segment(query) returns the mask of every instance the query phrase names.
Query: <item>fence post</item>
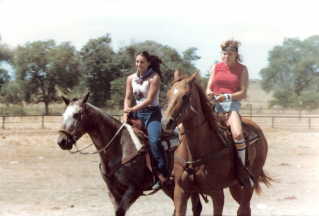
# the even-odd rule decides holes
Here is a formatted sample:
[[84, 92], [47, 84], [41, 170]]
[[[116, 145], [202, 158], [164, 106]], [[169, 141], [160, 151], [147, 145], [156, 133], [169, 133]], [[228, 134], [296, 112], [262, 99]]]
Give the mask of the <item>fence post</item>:
[[44, 115], [42, 115], [42, 123], [41, 124], [43, 130], [44, 128]]
[[2, 129], [5, 129], [5, 116], [2, 116]]
[[271, 127], [274, 128], [274, 116], [273, 117], [272, 115], [271, 120], [272, 118]]
[[250, 114], [250, 119], [252, 119], [252, 104], [249, 104]]

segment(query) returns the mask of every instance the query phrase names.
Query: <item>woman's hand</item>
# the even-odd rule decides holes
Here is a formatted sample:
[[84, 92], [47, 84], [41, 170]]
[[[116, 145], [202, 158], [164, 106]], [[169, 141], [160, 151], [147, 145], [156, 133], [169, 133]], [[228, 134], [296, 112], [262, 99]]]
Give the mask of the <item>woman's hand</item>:
[[128, 119], [128, 115], [129, 114], [125, 113], [122, 115], [121, 122], [123, 123], [127, 123]]
[[213, 92], [211, 92], [207, 94], [207, 98], [210, 100], [212, 100], [214, 97], [215, 96]]
[[137, 111], [135, 107], [129, 107], [123, 110], [123, 112], [127, 114], [129, 114], [131, 112], [136, 112]]
[[225, 95], [224, 94], [220, 94], [220, 95], [215, 96], [215, 100], [218, 102], [224, 102], [225, 100]]

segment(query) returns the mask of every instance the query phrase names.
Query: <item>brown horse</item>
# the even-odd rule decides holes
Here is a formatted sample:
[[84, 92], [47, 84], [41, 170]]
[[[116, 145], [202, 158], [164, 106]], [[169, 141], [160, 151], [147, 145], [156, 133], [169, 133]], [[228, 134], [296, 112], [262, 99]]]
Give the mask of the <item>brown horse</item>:
[[260, 128], [253, 121], [243, 120], [254, 128], [259, 138], [254, 144], [248, 147], [250, 168], [256, 180], [253, 188], [249, 187], [243, 188], [236, 179], [235, 158], [235, 150], [233, 146], [226, 147], [217, 133], [217, 127], [216, 122], [212, 114], [212, 108], [201, 87], [195, 81], [196, 73], [188, 77], [182, 77], [175, 72], [174, 81], [168, 92], [168, 104], [164, 114], [164, 129], [171, 130], [177, 127], [182, 128], [184, 132], [180, 132], [181, 139], [181, 143], [175, 152], [173, 173], [175, 178], [174, 205], [175, 203], [176, 216], [184, 216], [186, 211], [187, 203], [190, 194], [194, 192], [203, 193], [208, 195], [212, 198], [214, 211], [212, 215], [217, 216], [222, 215], [224, 200], [223, 188], [229, 187], [232, 197], [240, 204], [236, 215], [245, 216], [251, 216], [250, 202], [254, 189], [258, 194], [261, 190], [259, 182], [263, 182], [268, 186], [272, 178], [267, 177], [263, 171], [268, 149], [266, 140]]
[[[145, 158], [145, 153], [140, 153], [137, 146], [129, 132], [129, 128], [123, 126], [121, 122], [109, 115], [104, 113], [98, 108], [86, 102], [88, 101], [89, 93], [82, 99], [75, 99], [71, 100], [63, 98], [67, 106], [63, 116], [63, 123], [57, 142], [60, 147], [64, 150], [71, 150], [76, 142], [83, 134], [88, 133], [94, 144], [100, 157], [100, 171], [108, 189], [108, 194], [114, 206], [116, 216], [124, 216], [129, 208], [145, 191], [150, 189], [154, 183], [153, 176], [148, 167]], [[193, 215], [198, 216], [200, 215], [202, 208], [198, 194], [192, 194]], [[162, 189], [173, 200], [173, 195], [174, 185], [168, 185]]]

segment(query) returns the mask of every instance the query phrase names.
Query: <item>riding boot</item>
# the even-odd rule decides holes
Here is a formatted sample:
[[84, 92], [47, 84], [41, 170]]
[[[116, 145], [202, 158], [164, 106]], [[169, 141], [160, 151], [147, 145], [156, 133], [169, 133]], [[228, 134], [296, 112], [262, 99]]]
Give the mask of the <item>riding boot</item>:
[[240, 139], [242, 140], [236, 140], [235, 142], [235, 146], [237, 151], [237, 155], [238, 157], [236, 162], [237, 166], [237, 175], [240, 182], [244, 187], [253, 187], [254, 185], [253, 176], [249, 170], [247, 165], [246, 158], [246, 147], [247, 149], [246, 143], [244, 139]]
[[152, 185], [152, 190], [157, 190], [161, 189], [161, 188], [163, 185], [167, 180], [167, 179], [163, 174], [159, 173], [157, 173], [156, 180], [153, 186]]
[[173, 179], [172, 179], [169, 177], [165, 177], [162, 173], [158, 173], [157, 176], [156, 181], [152, 188], [153, 190], [157, 190], [163, 188], [161, 187], [166, 187], [170, 185], [171, 184], [173, 184]]

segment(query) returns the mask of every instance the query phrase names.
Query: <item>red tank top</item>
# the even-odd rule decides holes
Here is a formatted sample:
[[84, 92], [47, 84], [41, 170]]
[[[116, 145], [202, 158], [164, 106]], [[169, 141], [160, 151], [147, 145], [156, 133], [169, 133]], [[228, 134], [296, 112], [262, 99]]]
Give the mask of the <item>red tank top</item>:
[[210, 91], [211, 89], [215, 94], [232, 93], [233, 93], [240, 90], [240, 80], [241, 74], [244, 69], [244, 65], [237, 63], [233, 66], [231, 68], [226, 64], [222, 62], [216, 64], [214, 70], [214, 75], [212, 83], [210, 87]]

